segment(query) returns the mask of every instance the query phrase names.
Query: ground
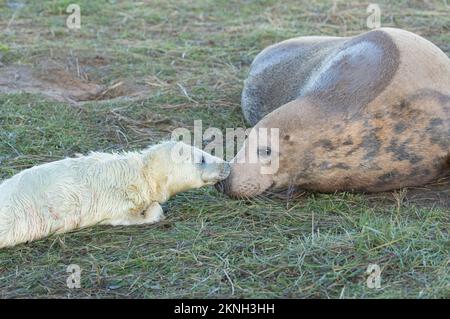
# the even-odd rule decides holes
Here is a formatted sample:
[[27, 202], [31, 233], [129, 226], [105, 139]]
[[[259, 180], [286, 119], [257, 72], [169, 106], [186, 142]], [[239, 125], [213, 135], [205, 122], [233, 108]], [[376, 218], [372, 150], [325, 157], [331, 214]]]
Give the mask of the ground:
[[[305, 35], [354, 35], [366, 30], [366, 2], [277, 0], [253, 1], [218, 0], [144, 1], [140, 2], [71, 0], [46, 1], [0, 0], [0, 180], [34, 165], [93, 150], [108, 151], [137, 149], [169, 137], [175, 127], [192, 127], [195, 119], [203, 119], [203, 127], [244, 127], [245, 123], [240, 110], [240, 95], [246, 74], [253, 57], [266, 46], [291, 37]], [[0, 297], [75, 297], [216, 298], [220, 297], [355, 298], [450, 298], [449, 177], [444, 177], [431, 186], [373, 195], [343, 193], [335, 194], [296, 193], [292, 198], [282, 194], [250, 200], [232, 200], [210, 188], [184, 193], [167, 202], [167, 220], [156, 225], [131, 227], [95, 227], [34, 242], [0, 250]], [[382, 25], [404, 28], [422, 35], [450, 54], [450, 16], [447, 1], [379, 1]], [[71, 30], [66, 27], [66, 7], [73, 2], [81, 6], [81, 30]], [[370, 288], [366, 285], [368, 264], [378, 264], [381, 269], [381, 288]], [[66, 284], [70, 263], [81, 266], [81, 289], [69, 289]]]

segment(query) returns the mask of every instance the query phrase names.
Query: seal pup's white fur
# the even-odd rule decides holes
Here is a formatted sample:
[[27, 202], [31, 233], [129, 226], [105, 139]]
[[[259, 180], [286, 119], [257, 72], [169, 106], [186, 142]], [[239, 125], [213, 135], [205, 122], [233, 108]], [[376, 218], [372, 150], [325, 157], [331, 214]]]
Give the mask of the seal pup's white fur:
[[94, 153], [76, 158], [69, 158], [41, 165], [25, 170], [0, 184], [0, 247], [12, 246], [21, 243], [41, 238], [53, 233], [62, 233], [96, 224], [119, 225], [129, 225], [155, 223], [164, 218], [163, 211], [160, 205], [177, 193], [215, 183], [228, 175], [229, 167], [227, 163], [200, 150], [180, 142], [166, 142], [138, 152], [131, 152], [119, 154]]

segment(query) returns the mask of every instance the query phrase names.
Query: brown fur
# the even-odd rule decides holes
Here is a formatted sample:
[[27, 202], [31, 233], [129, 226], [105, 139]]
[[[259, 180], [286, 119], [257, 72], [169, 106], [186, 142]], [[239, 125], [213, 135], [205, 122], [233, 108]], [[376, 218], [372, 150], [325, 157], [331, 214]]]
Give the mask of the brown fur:
[[[363, 114], [359, 117], [348, 120], [337, 126], [332, 126], [329, 119], [321, 122], [317, 118], [313, 123], [316, 127], [288, 128], [290, 136], [304, 136], [303, 131], [308, 129], [312, 132], [306, 141], [302, 138], [295, 143], [291, 138], [288, 144], [282, 139], [281, 144], [280, 170], [279, 174], [296, 172], [290, 183], [309, 189], [328, 192], [339, 190], [380, 191], [421, 184], [431, 181], [445, 172], [448, 167], [447, 157], [450, 146], [448, 136], [450, 128], [450, 100], [437, 93], [427, 92], [408, 99], [392, 106], [390, 111], [386, 112]], [[303, 150], [299, 161], [294, 161], [286, 154], [297, 154], [299, 149]]]
[[[446, 55], [430, 42], [414, 34], [401, 30], [388, 28], [369, 32], [356, 37], [336, 42], [341, 50], [362, 42], [369, 48], [374, 48], [374, 52], [365, 52], [361, 55], [344, 55], [328, 68], [326, 74], [310, 75], [321, 80], [306, 90], [302, 87], [296, 88], [296, 92], [304, 92], [299, 97], [277, 108], [259, 121], [255, 128], [279, 128], [281, 136], [279, 150], [280, 168], [270, 181], [255, 168], [250, 168], [249, 164], [234, 164], [230, 176], [225, 183], [227, 194], [239, 196], [253, 196], [265, 190], [268, 186], [281, 187], [296, 185], [306, 189], [328, 192], [339, 191], [382, 191], [428, 183], [449, 170], [450, 131], [450, 61]], [[285, 73], [285, 82], [296, 81], [289, 73]], [[260, 92], [266, 100], [271, 93], [277, 96], [277, 92]], [[367, 62], [372, 58], [378, 59], [368, 66]], [[249, 81], [254, 85], [257, 79], [253, 78]], [[249, 116], [254, 119], [265, 114]]]

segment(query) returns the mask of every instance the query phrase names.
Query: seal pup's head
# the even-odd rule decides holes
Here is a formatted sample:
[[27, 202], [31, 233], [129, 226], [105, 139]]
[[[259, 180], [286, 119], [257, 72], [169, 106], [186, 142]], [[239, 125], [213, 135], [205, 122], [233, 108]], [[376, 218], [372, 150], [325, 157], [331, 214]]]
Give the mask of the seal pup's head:
[[146, 155], [146, 174], [149, 180], [154, 181], [154, 188], [158, 189], [158, 193], [164, 194], [164, 197], [169, 197], [181, 192], [191, 189], [199, 188], [208, 185], [212, 185], [224, 179], [229, 175], [230, 169], [230, 165], [225, 161], [217, 157], [211, 155], [195, 147], [186, 144], [182, 142], [168, 141], [151, 147], [145, 151]]

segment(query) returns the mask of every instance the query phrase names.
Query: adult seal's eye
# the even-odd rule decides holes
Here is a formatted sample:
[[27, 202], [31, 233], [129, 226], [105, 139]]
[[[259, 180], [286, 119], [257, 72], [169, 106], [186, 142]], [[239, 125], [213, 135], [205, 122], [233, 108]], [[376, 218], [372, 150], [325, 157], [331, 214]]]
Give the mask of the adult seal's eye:
[[270, 147], [264, 147], [266, 148], [262, 148], [258, 149], [258, 156], [265, 157], [267, 157], [271, 155], [271, 151]]

